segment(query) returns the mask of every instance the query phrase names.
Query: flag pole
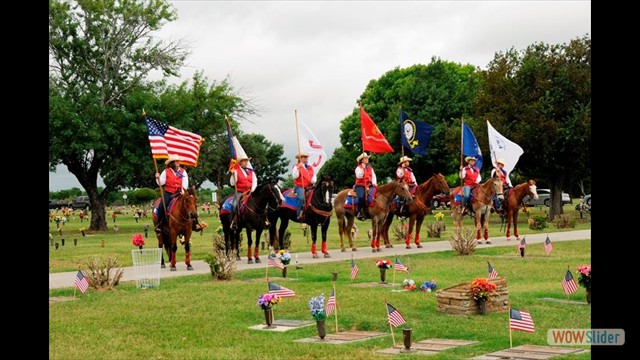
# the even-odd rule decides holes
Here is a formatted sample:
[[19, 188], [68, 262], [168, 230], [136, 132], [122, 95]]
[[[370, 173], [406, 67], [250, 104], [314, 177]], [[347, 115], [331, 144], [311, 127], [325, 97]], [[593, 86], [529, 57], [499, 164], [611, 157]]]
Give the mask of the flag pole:
[[404, 126], [402, 120], [402, 110], [400, 106], [399, 110], [400, 122], [400, 130], [401, 148], [401, 158], [404, 157], [404, 147], [402, 139], [403, 139], [404, 135]]
[[[165, 218], [168, 218], [167, 211], [167, 209], [164, 197], [164, 191], [163, 187], [159, 184], [159, 179], [156, 179], [156, 183], [158, 184], [160, 191], [160, 196], [162, 204], [164, 211]], [[155, 157], [154, 159], [152, 154], [153, 164], [154, 162], [155, 173], [159, 173], [159, 171], [157, 163]], [[144, 109], [142, 109], [142, 117], [143, 115], [146, 119], [146, 113]]]
[[510, 321], [511, 317], [510, 316], [511, 312], [511, 308], [509, 308], [509, 336], [510, 348], [514, 347], [512, 345], [512, 330], [510, 325]]
[[[570, 298], [570, 294], [566, 294], [565, 292], [565, 294], [567, 298], [568, 301]], [[571, 271], [569, 269], [569, 264], [567, 267], [567, 271]], [[565, 272], [565, 276], [566, 278], [566, 274]]]
[[387, 313], [387, 320], [389, 323], [391, 333], [393, 342], [393, 347], [397, 346], [396, 345], [393, 329], [393, 325], [392, 327], [390, 320], [389, 322], [389, 315], [387, 303], [386, 297], [384, 300], [385, 304], [385, 306]]
[[395, 284], [395, 279], [396, 273], [395, 264], [397, 263], [398, 259], [397, 252], [395, 258], [395, 259], [393, 267], [394, 271], [393, 271], [392, 288], [392, 290]]
[[[353, 265], [354, 260], [353, 257], [353, 253], [351, 256], [351, 262]], [[351, 284], [352, 282], [352, 285], [354, 280], [353, 277], [351, 275], [350, 273]], [[352, 268], [349, 270], [352, 271]]]
[[296, 264], [295, 268], [296, 272], [296, 278], [300, 277], [298, 275], [298, 254], [296, 254]]
[[[295, 124], [296, 132], [297, 147], [298, 149], [297, 156], [296, 156], [298, 160], [297, 164], [301, 164], [301, 157], [298, 155], [301, 153], [301, 149], [299, 133], [299, 127], [297, 113], [297, 109], [294, 109]], [[305, 208], [305, 191], [304, 187], [301, 187], [302, 195], [302, 203], [301, 207], [302, 215], [300, 216], [303, 216], [306, 209]], [[308, 243], [308, 236], [307, 238], [307, 245]]]
[[[460, 155], [460, 166], [462, 169], [464, 163], [463, 159], [464, 153], [463, 155], [464, 137], [464, 118], [462, 115], [461, 120], [461, 131], [460, 150], [461, 148]], [[464, 183], [462, 177], [460, 177], [460, 186], [462, 187]]]
[[334, 310], [335, 328], [336, 333], [338, 333], [338, 318], [337, 320], [338, 314], [337, 300], [336, 287], [336, 282], [334, 279], [333, 285], [334, 299], [335, 303]]

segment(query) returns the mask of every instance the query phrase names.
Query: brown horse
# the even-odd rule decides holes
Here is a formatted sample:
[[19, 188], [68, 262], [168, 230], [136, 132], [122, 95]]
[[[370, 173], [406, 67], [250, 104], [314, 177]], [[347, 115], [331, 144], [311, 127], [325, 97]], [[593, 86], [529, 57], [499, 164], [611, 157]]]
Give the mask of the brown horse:
[[538, 197], [536, 188], [536, 184], [535, 180], [530, 180], [528, 181], [517, 185], [512, 189], [508, 190], [503, 205], [506, 210], [507, 225], [506, 236], [509, 242], [511, 239], [510, 229], [513, 222], [514, 234], [519, 241], [519, 235], [517, 226], [519, 209], [522, 207], [522, 201], [527, 194], [537, 201]]
[[[190, 260], [190, 239], [194, 224], [198, 224], [197, 203], [197, 199], [194, 185], [184, 193], [173, 198], [170, 203], [166, 204], [166, 213], [169, 221], [164, 221], [161, 234], [156, 234], [158, 241], [158, 247], [164, 247], [171, 265], [170, 270], [176, 271], [177, 236], [181, 236], [185, 239], [180, 242], [184, 244], [185, 252], [185, 262], [187, 266], [187, 270], [193, 270]], [[156, 225], [158, 221], [156, 213], [153, 213], [153, 224]], [[158, 206], [162, 198], [158, 198], [154, 203], [154, 209]], [[165, 268], [164, 258], [162, 255], [161, 260], [161, 267]]]
[[[390, 203], [394, 196], [397, 195], [405, 198], [408, 202], [412, 202], [412, 196], [406, 182], [397, 180], [386, 184], [378, 186], [376, 190], [373, 205], [368, 207], [368, 212], [372, 222], [372, 229], [371, 246], [373, 252], [380, 252], [380, 238], [382, 225], [388, 215]], [[358, 199], [353, 189], [349, 188], [341, 191], [337, 194], [334, 200], [334, 208], [338, 221], [341, 250], [342, 252], [346, 251], [344, 245], [343, 236], [347, 236], [352, 251], [357, 251], [357, 247], [354, 246], [351, 231], [354, 223], [356, 206], [354, 201], [352, 208], [344, 208], [348, 196], [352, 199]]]
[[449, 195], [450, 189], [443, 175], [439, 173], [434, 175], [426, 181], [417, 186], [414, 195], [413, 201], [399, 208], [393, 205], [390, 207], [390, 213], [385, 222], [382, 228], [382, 234], [386, 248], [393, 247], [389, 240], [388, 232], [393, 219], [394, 215], [404, 218], [409, 217], [409, 225], [405, 240], [405, 245], [407, 249], [411, 248], [410, 242], [414, 225], [416, 230], [415, 238], [414, 242], [418, 248], [422, 248], [420, 241], [420, 230], [426, 214], [431, 213], [430, 205], [433, 197], [436, 192], [442, 192]]
[[[503, 199], [503, 184], [497, 174], [482, 184], [472, 188], [470, 195], [470, 200], [473, 211], [471, 215], [474, 216], [474, 221], [476, 229], [476, 239], [478, 244], [482, 244], [481, 235], [484, 230], [484, 238], [487, 244], [491, 243], [488, 232], [489, 225], [488, 220], [490, 213], [490, 209], [492, 206], [492, 198], [494, 194], [501, 200]], [[451, 209], [451, 213], [457, 231], [460, 231], [464, 214], [461, 201], [456, 201], [456, 195], [459, 194], [462, 196], [462, 187], [455, 187], [450, 195]]]

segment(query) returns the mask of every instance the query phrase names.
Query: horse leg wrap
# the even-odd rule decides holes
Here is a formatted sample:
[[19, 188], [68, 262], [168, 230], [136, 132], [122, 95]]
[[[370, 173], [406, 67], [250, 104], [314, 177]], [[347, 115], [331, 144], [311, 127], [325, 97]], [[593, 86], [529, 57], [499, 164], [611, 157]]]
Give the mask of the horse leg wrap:
[[488, 229], [485, 229], [484, 234], [484, 239], [487, 240], [489, 239], [489, 236]]
[[322, 242], [321, 247], [322, 254], [323, 253], [327, 253], [327, 246], [326, 242]]
[[317, 248], [315, 243], [313, 243], [311, 247], [311, 250], [312, 254], [315, 254], [313, 255], [317, 254]]
[[254, 258], [258, 259], [259, 257], [259, 246], [255, 246], [254, 251]]
[[414, 241], [416, 245], [421, 245], [420, 240], [420, 234], [418, 233], [416, 233], [415, 237], [415, 241]]
[[410, 245], [411, 233], [412, 232], [407, 232], [405, 240], [405, 245], [409, 246]]
[[477, 240], [481, 239], [481, 230], [477, 230], [476, 237]]
[[190, 265], [191, 258], [191, 254], [190, 251], [187, 251], [185, 256], [186, 258], [185, 263], [187, 264], [185, 265]]
[[376, 243], [375, 238], [372, 238], [371, 245], [371, 247], [375, 249], [376, 247]]
[[379, 236], [377, 237], [376, 238], [376, 248], [378, 248], [379, 250], [380, 246], [380, 240]]
[[250, 246], [248, 249], [247, 255], [248, 259], [252, 259], [252, 254]]

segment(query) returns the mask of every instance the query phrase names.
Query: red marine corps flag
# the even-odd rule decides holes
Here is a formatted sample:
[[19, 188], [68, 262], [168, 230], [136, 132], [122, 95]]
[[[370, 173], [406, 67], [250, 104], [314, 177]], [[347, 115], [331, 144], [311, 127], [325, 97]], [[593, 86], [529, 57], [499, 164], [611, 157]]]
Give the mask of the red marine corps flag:
[[370, 117], [362, 107], [360, 107], [361, 121], [361, 137], [363, 146], [363, 150], [372, 153], [381, 153], [394, 152], [393, 148], [389, 144], [384, 136]]

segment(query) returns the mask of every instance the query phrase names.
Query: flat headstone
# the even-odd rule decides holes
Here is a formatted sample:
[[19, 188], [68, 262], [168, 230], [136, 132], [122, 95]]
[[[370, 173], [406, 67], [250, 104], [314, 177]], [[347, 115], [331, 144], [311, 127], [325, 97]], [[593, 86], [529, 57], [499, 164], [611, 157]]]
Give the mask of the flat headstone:
[[409, 351], [406, 351], [403, 344], [397, 344], [393, 347], [377, 351], [378, 353], [389, 354], [413, 353], [423, 355], [431, 355], [436, 354], [441, 351], [461, 346], [465, 346], [477, 344], [479, 341], [473, 341], [453, 339], [445, 339], [433, 338], [431, 339], [421, 340], [413, 343]]
[[294, 340], [295, 342], [310, 343], [344, 344], [345, 343], [368, 340], [369, 339], [390, 335], [390, 334], [381, 332], [363, 331], [350, 331], [340, 332], [332, 334], [327, 334], [324, 339], [321, 339], [317, 336], [310, 338], [306, 338]]
[[589, 304], [585, 301], [579, 301], [563, 299], [553, 298], [541, 298], [539, 299], [543, 301], [554, 302], [563, 303], [567, 304], [576, 305], [581, 305], [588, 306]]
[[373, 282], [370, 282], [366, 283], [359, 283], [353, 284], [353, 286], [360, 287], [368, 287], [387, 286], [391, 287], [392, 285], [392, 283], [387, 283]]
[[520, 360], [543, 360], [558, 356], [570, 354], [579, 354], [589, 351], [581, 348], [565, 347], [557, 347], [534, 345], [522, 345], [519, 346], [475, 357], [472, 359], [481, 360], [515, 359]]
[[249, 327], [249, 329], [258, 330], [268, 331], [283, 332], [303, 327], [309, 326], [315, 324], [315, 322], [311, 321], [293, 320], [279, 319], [274, 321], [271, 327], [267, 327], [265, 324], [256, 325]]

